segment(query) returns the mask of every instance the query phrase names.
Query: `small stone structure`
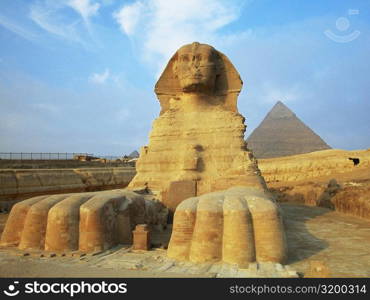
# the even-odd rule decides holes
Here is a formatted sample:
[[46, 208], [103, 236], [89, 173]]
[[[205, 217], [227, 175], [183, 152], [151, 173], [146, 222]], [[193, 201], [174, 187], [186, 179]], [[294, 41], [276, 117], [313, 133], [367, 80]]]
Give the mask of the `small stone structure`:
[[133, 249], [136, 250], [149, 250], [151, 245], [150, 238], [150, 231], [148, 225], [144, 224], [138, 224], [133, 232]]

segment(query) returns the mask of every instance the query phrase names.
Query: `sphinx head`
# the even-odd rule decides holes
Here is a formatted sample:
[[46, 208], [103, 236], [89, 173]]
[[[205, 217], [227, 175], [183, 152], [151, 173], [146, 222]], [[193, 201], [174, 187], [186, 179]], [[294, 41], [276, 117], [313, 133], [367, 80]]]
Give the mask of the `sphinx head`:
[[155, 86], [155, 91], [160, 102], [161, 106], [161, 114], [167, 111], [171, 108], [171, 99], [180, 99], [187, 94], [200, 95], [203, 97], [203, 104], [208, 103], [213, 106], [221, 106], [224, 110], [237, 111], [236, 101], [239, 93], [242, 87], [242, 81], [236, 69], [225, 55], [209, 45], [195, 42], [183, 46], [172, 56]]
[[220, 59], [215, 49], [208, 45], [195, 42], [184, 46], [177, 51], [177, 57], [172, 66], [175, 77], [177, 78], [182, 91], [186, 93], [199, 92], [211, 93], [214, 91], [220, 67]]

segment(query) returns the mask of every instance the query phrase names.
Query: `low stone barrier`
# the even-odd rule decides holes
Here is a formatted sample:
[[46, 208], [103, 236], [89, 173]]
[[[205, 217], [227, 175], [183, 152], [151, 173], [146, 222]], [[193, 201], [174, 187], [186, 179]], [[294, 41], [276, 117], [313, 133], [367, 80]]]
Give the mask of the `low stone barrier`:
[[370, 219], [370, 150], [349, 151], [339, 150], [327, 150], [298, 155], [268, 159], [262, 159], [257, 162], [271, 192], [273, 192], [279, 202], [299, 202], [308, 205], [314, 205], [329, 208], [344, 213], [363, 218]]
[[[318, 151], [310, 153], [298, 155], [281, 157], [268, 159], [258, 159], [258, 165], [267, 183], [292, 182], [306, 181], [310, 180], [315, 181], [320, 177], [334, 176], [361, 170], [370, 169], [370, 149], [366, 150], [351, 151], [339, 150], [334, 149], [332, 150], [328, 150]], [[357, 158], [359, 162], [356, 166], [350, 158]]]
[[67, 169], [0, 169], [0, 211], [9, 211], [12, 206], [18, 201], [41, 195], [68, 193], [97, 191], [118, 188], [123, 188], [127, 186], [136, 173], [135, 168], [131, 167], [120, 167], [116, 168], [89, 168]]

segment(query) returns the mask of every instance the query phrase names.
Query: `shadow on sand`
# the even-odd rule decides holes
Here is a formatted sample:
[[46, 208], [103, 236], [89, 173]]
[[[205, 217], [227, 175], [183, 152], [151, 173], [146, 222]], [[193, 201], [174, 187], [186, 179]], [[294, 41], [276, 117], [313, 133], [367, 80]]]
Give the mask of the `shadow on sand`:
[[311, 220], [332, 211], [329, 209], [320, 207], [308, 206], [298, 203], [281, 203], [283, 214], [288, 247], [288, 257], [287, 264], [291, 264], [306, 259], [328, 247], [328, 243], [324, 240], [316, 237], [308, 230], [307, 223]]

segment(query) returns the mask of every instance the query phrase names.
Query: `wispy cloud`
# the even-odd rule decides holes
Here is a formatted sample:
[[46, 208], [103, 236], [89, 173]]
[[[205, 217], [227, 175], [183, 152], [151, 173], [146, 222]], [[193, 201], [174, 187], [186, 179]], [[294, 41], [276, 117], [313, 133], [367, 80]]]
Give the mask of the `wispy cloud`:
[[224, 34], [221, 32], [223, 28], [239, 18], [240, 14], [241, 6], [246, 1], [242, 1], [200, 0], [174, 1], [169, 0], [139, 0], [130, 4], [126, 4], [113, 14], [120, 27], [124, 34], [133, 39], [140, 48], [144, 59], [154, 64], [158, 69], [162, 69], [169, 56], [181, 45], [195, 41], [210, 43], [216, 46], [227, 41], [229, 37], [236, 34]]
[[144, 13], [146, 8], [144, 6], [140, 1], [127, 5], [123, 6], [121, 9], [113, 14], [114, 17], [119, 24], [122, 31], [124, 33], [130, 36], [134, 33], [139, 22], [143, 17], [143, 13]]
[[75, 26], [80, 22], [78, 21], [70, 21], [68, 22], [60, 16], [57, 12], [61, 7], [60, 5], [50, 4], [50, 2], [37, 2], [32, 4], [30, 8], [30, 18], [40, 27], [49, 33], [70, 41], [76, 42], [83, 43], [83, 42]]
[[[92, 32], [90, 21], [91, 17], [97, 14], [100, 4], [98, 3], [92, 3], [88, 0], [74, 0], [52, 1], [44, 0], [35, 2], [30, 5], [30, 9], [29, 18], [41, 28], [52, 35], [70, 42], [81, 44], [85, 49], [94, 50], [98, 44]], [[68, 10], [72, 11], [73, 10], [79, 14], [79, 17], [69, 14]]]
[[18, 24], [6, 17], [2, 15], [0, 15], [0, 25], [4, 27], [8, 30], [16, 34], [21, 37], [30, 41], [34, 41], [37, 40], [38, 35]]
[[110, 76], [110, 72], [109, 69], [106, 69], [104, 72], [100, 73], [93, 73], [93, 74], [89, 76], [89, 81], [96, 84], [103, 84], [107, 81]]
[[80, 14], [86, 24], [89, 24], [89, 18], [97, 14], [98, 11], [100, 7], [100, 3], [91, 3], [90, 0], [71, 0], [67, 2], [67, 5], [73, 8], [76, 12]]

